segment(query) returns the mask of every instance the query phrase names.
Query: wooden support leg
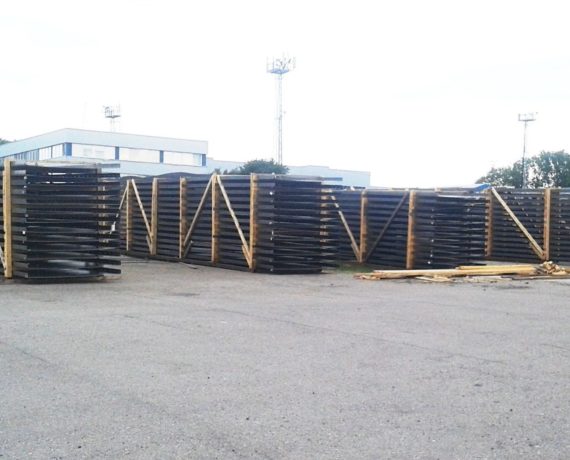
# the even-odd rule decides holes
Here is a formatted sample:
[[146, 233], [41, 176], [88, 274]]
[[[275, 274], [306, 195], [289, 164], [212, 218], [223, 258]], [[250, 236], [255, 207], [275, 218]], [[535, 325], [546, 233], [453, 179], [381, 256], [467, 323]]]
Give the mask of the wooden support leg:
[[187, 215], [187, 178], [180, 178], [179, 199], [179, 258], [183, 260], [184, 254], [184, 241], [186, 233], [188, 229]]
[[249, 238], [249, 253], [250, 257], [249, 264], [249, 268], [252, 272], [255, 270], [257, 238], [257, 209], [258, 187], [258, 178], [257, 174], [252, 174], [250, 177], [250, 215]]
[[551, 189], [547, 187], [544, 191], [544, 219], [543, 242], [544, 243], [543, 250], [543, 261], [550, 261], [550, 244], [551, 222]]
[[415, 220], [416, 198], [416, 191], [411, 191], [409, 197], [408, 220], [407, 248], [406, 261], [406, 269], [410, 270], [414, 268], [415, 250]]
[[219, 218], [220, 200], [220, 194], [218, 190], [218, 179], [217, 175], [213, 175], [211, 185], [212, 189], [211, 193], [212, 203], [212, 230], [211, 257], [211, 261], [214, 266], [219, 263], [219, 241], [220, 222]]
[[4, 277], [10, 280], [13, 276], [12, 240], [12, 202], [11, 179], [12, 161], [8, 159], [4, 160], [3, 183], [3, 210], [4, 232], [4, 264], [5, 262]]
[[368, 228], [368, 197], [367, 192], [368, 191], [364, 190], [361, 195], [361, 205], [360, 228], [360, 237], [359, 252], [358, 263], [364, 263], [366, 259], [367, 252]]

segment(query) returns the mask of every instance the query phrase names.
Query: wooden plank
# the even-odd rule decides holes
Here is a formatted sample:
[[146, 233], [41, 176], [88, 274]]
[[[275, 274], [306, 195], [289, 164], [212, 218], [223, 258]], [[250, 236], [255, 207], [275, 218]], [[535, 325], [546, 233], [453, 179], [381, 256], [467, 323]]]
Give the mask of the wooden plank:
[[184, 242], [185, 236], [187, 231], [188, 223], [186, 215], [187, 211], [187, 200], [186, 196], [187, 190], [187, 178], [180, 178], [179, 189], [179, 259], [182, 259], [184, 255]]
[[155, 256], [157, 253], [158, 219], [158, 202], [159, 184], [157, 178], [153, 178], [152, 184], [151, 207], [151, 230], [150, 241], [151, 239], [150, 255]]
[[495, 276], [516, 274], [521, 275], [535, 275], [540, 271], [536, 266], [528, 264], [520, 264], [518, 265], [503, 265], [481, 266], [462, 266], [452, 269], [398, 270], [376, 270], [372, 273], [356, 275], [376, 279], [394, 279], [416, 277], [421, 276], [454, 277], [477, 276]]
[[336, 208], [342, 223], [348, 235], [351, 242], [351, 247], [354, 253], [356, 260], [360, 262], [360, 249], [352, 231], [344, 214], [335, 196], [331, 194], [331, 198]]
[[[188, 229], [184, 238], [183, 245], [184, 250], [183, 254], [183, 258], [186, 257], [190, 249], [190, 240], [198, 221], [204, 207], [206, 201], [209, 194], [212, 193], [212, 206], [213, 204], [213, 193], [215, 188], [213, 184], [215, 175], [212, 175], [209, 180], [205, 188], [198, 206], [194, 215], [191, 223]], [[213, 223], [213, 217], [212, 220]]]
[[368, 226], [368, 197], [367, 192], [368, 191], [364, 190], [361, 195], [360, 235], [360, 241], [358, 261], [360, 263], [364, 263], [365, 257], [367, 253]]
[[540, 260], [544, 260], [544, 252], [540, 246], [524, 226], [502, 198], [495, 188], [491, 188], [492, 192], [494, 196], [516, 225], [520, 229], [523, 234], [528, 240], [530, 244], [532, 250], [536, 253]]
[[413, 269], [414, 264], [415, 252], [415, 218], [416, 196], [416, 191], [411, 190], [409, 197], [408, 218], [407, 245], [406, 260], [406, 267], [408, 270]]
[[543, 233], [544, 237], [543, 252], [543, 260], [547, 262], [550, 258], [550, 244], [551, 222], [551, 189], [547, 187], [544, 191], [544, 226]]
[[132, 246], [133, 234], [133, 196], [131, 182], [132, 181], [128, 180], [126, 186], [126, 194], [127, 192], [126, 201], [126, 249], [127, 254], [131, 250]]
[[228, 211], [229, 211], [242, 243], [242, 250], [247, 261], [249, 266], [251, 262], [251, 256], [249, 250], [249, 246], [246, 240], [242, 230], [238, 219], [233, 209], [227, 193], [223, 184], [220, 176], [218, 176], [218, 184], [221, 191], [227, 207]]
[[213, 174], [211, 182], [212, 206], [212, 226], [211, 239], [212, 237], [211, 246], [211, 262], [216, 265], [219, 261], [219, 244], [220, 222], [219, 209], [220, 199], [218, 191], [218, 181], [219, 177], [217, 174]]
[[490, 188], [486, 193], [487, 197], [486, 207], [487, 215], [487, 228], [485, 248], [485, 254], [486, 258], [491, 258], [493, 250], [493, 225], [494, 227], [493, 215], [494, 201], [492, 191]]
[[406, 192], [392, 213], [373, 244], [371, 246], [365, 258], [365, 262], [367, 262], [378, 245], [385, 235], [390, 226], [398, 213], [405, 202], [409, 195], [409, 192]]
[[[141, 213], [146, 227], [148, 236], [147, 240], [151, 237], [152, 233], [151, 227], [147, 218], [145, 210], [141, 199], [134, 179], [131, 179], [131, 185], [136, 197], [139, 207]], [[150, 250], [150, 246], [149, 244], [149, 248]]]
[[3, 184], [3, 211], [4, 233], [4, 277], [10, 280], [13, 276], [12, 242], [12, 204], [11, 181], [12, 161], [8, 159], [4, 159]]
[[255, 260], [257, 241], [258, 228], [257, 227], [257, 208], [259, 188], [258, 183], [258, 174], [250, 174], [250, 219], [249, 248], [250, 260], [249, 267], [251, 271], [255, 271]]

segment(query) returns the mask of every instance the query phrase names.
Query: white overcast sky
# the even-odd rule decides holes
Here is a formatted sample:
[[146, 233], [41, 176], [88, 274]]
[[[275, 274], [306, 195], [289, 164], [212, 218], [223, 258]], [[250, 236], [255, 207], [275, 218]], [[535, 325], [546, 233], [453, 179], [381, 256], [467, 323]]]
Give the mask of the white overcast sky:
[[537, 120], [529, 126], [528, 153], [535, 154], [542, 150], [570, 150], [570, 7], [564, 1], [443, 1], [439, 0], [359, 1], [249, 1], [99, 0], [49, 1], [3, 0], [0, 5], [0, 138], [19, 139], [65, 127], [108, 130], [101, 106], [120, 104], [123, 115], [119, 130], [132, 133], [208, 140], [211, 157], [226, 160], [246, 160], [273, 156], [275, 89], [273, 77], [266, 73], [266, 58], [284, 53], [296, 58], [297, 68], [284, 78], [284, 163], [293, 165], [323, 164], [338, 168], [371, 170], [374, 186], [433, 186], [462, 185], [474, 182], [492, 166], [505, 166], [522, 156], [522, 124], [516, 120], [519, 112], [538, 112]]

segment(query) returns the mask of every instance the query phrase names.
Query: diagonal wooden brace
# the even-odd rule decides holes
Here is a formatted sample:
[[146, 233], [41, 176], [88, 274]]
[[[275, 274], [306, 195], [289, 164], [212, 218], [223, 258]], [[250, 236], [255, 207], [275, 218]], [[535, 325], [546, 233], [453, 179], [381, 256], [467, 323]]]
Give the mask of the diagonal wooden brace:
[[242, 244], [242, 250], [243, 252], [249, 267], [251, 267], [253, 263], [249, 249], [249, 244], [246, 240], [242, 230], [238, 219], [233, 209], [227, 193], [223, 184], [220, 176], [218, 176], [217, 182], [224, 198], [224, 200], [240, 237]]
[[528, 240], [530, 244], [531, 248], [541, 260], [544, 260], [545, 253], [541, 247], [524, 226], [517, 217], [500, 195], [495, 188], [491, 188], [493, 195], [516, 225], [523, 234]]

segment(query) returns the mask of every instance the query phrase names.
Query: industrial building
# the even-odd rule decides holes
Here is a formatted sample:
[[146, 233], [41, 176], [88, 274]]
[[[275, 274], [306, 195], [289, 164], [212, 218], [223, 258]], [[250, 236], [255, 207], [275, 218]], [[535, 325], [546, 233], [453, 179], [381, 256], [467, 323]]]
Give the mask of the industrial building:
[[[225, 171], [241, 166], [244, 162], [214, 160], [208, 156], [208, 141], [192, 140], [153, 136], [65, 128], [48, 133], [0, 145], [0, 158], [10, 158], [27, 161], [112, 162], [120, 164], [121, 175], [157, 175], [174, 172], [183, 172], [201, 174], [209, 174], [216, 170]], [[333, 169], [326, 166], [289, 166], [290, 174], [341, 178], [341, 184], [366, 187], [370, 185], [370, 172]]]

